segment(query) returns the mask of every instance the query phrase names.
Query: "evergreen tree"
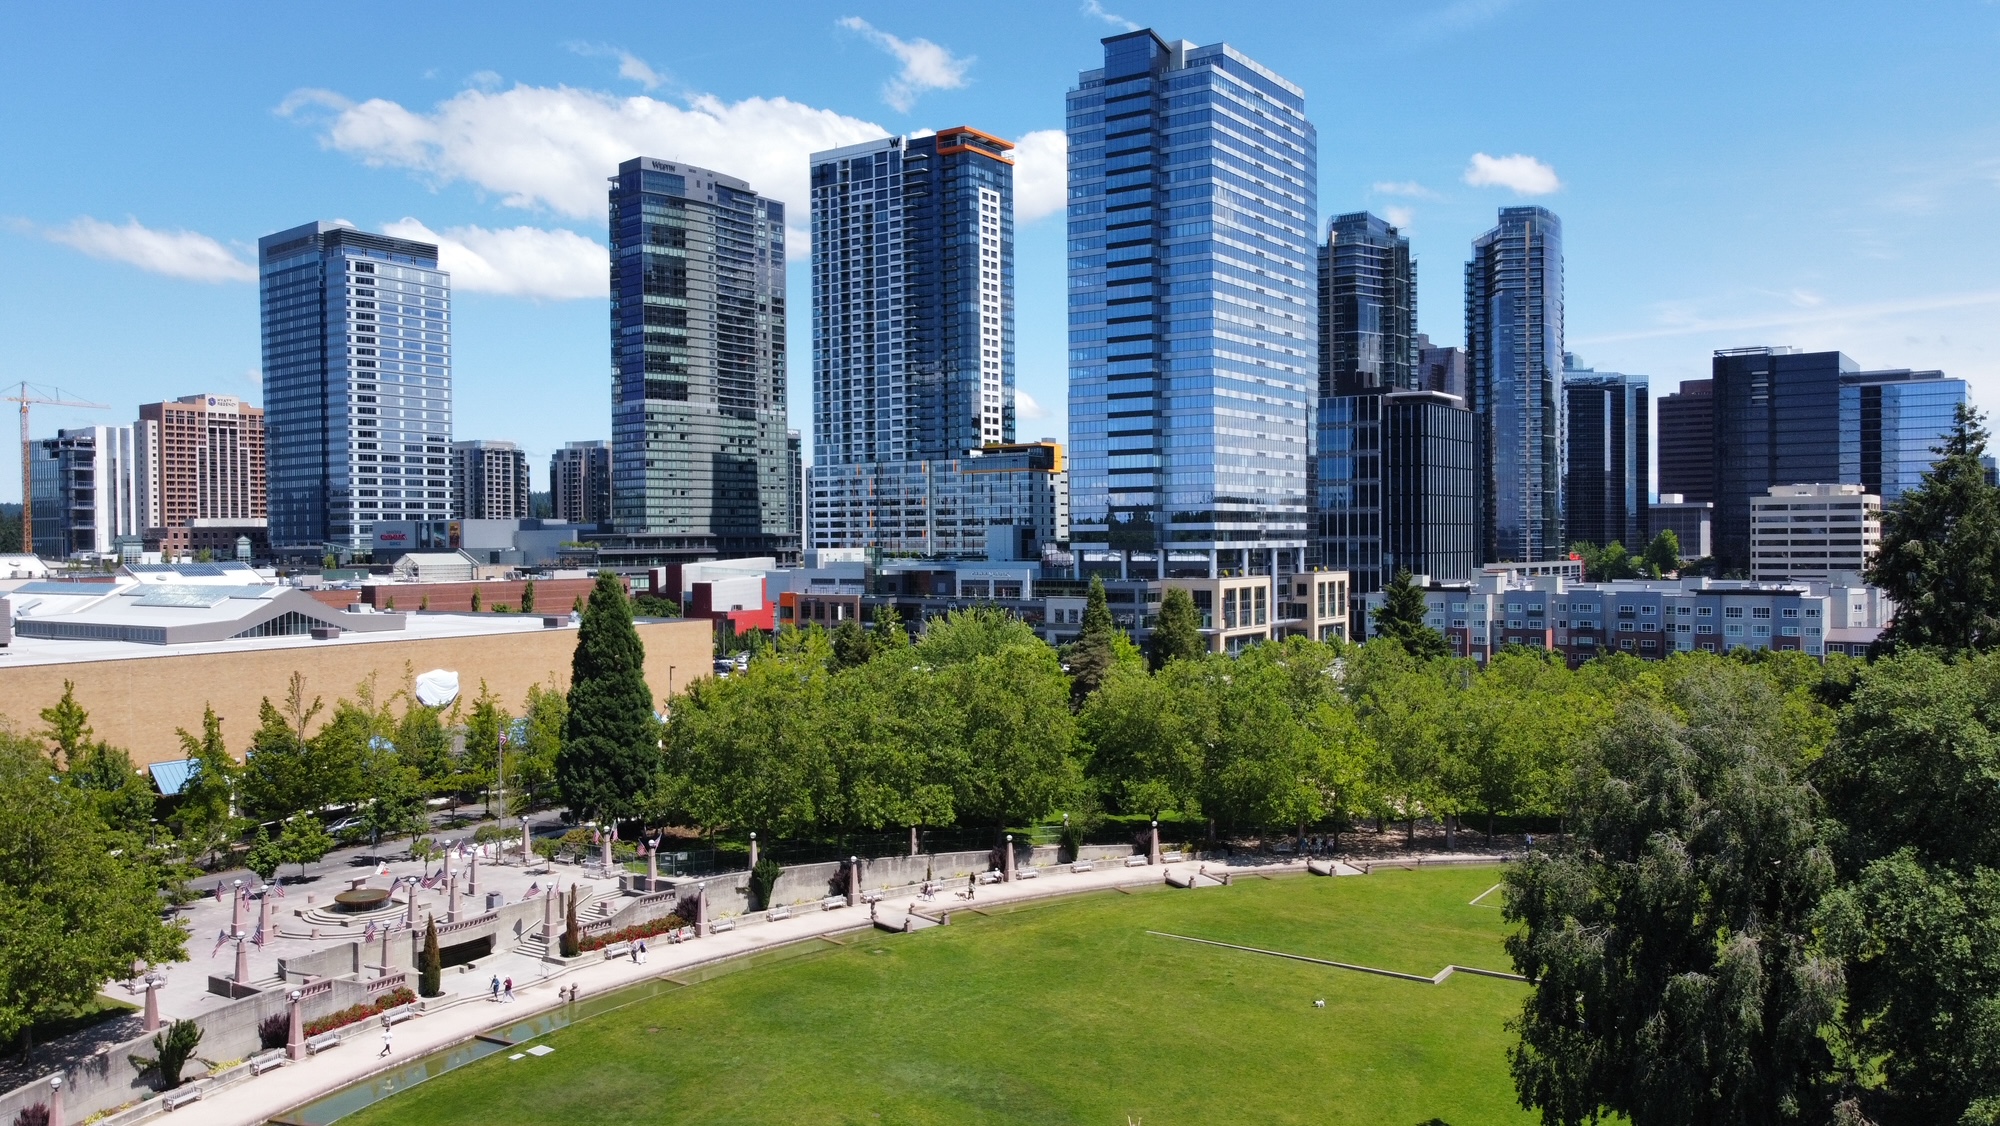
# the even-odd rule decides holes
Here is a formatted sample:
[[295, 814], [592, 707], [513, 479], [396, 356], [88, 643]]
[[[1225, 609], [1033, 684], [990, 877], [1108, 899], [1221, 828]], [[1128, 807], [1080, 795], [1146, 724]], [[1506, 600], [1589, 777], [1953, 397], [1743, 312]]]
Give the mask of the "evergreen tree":
[[1384, 592], [1385, 598], [1381, 608], [1370, 615], [1370, 625], [1374, 636], [1388, 638], [1397, 642], [1414, 658], [1428, 659], [1450, 656], [1450, 649], [1442, 634], [1426, 624], [1427, 606], [1422, 590], [1416, 586], [1409, 570], [1399, 570]]
[[427, 916], [424, 944], [419, 959], [419, 974], [418, 991], [421, 996], [427, 998], [441, 996], [441, 956], [434, 916]]
[[1208, 649], [1201, 634], [1199, 612], [1190, 593], [1182, 588], [1170, 588], [1165, 592], [1159, 614], [1148, 643], [1148, 657], [1152, 668], [1158, 670], [1174, 660], [1198, 658]]
[[893, 605], [883, 603], [877, 607], [872, 620], [872, 635], [875, 651], [879, 653], [908, 648], [912, 644], [900, 614]]
[[2000, 643], [2000, 492], [1987, 483], [1981, 461], [1988, 439], [1981, 414], [1961, 403], [1950, 435], [1942, 446], [1932, 448], [1939, 458], [1917, 488], [1904, 494], [1884, 515], [1882, 543], [1868, 572], [1868, 581], [1884, 589], [1895, 602], [1896, 614], [1880, 643], [1886, 648], [1929, 646], [1952, 650], [1986, 650]]
[[617, 576], [607, 570], [600, 574], [585, 609], [574, 654], [563, 744], [555, 763], [556, 780], [566, 803], [577, 813], [606, 821], [635, 812], [639, 798], [650, 790], [660, 758], [658, 725], [650, 689], [644, 677], [644, 650], [632, 622], [626, 597]]
[[526, 582], [522, 592], [521, 605], [521, 613], [526, 614], [533, 613], [535, 609], [535, 581], [531, 576]]
[[851, 618], [843, 620], [833, 631], [832, 636], [834, 667], [840, 669], [854, 668], [866, 664], [874, 655], [875, 649], [873, 636], [861, 626], [858, 620]]
[[470, 609], [475, 613], [480, 611], [482, 607], [482, 602], [480, 590], [475, 586], [470, 597]]
[[1100, 687], [1116, 660], [1115, 635], [1120, 634], [1111, 615], [1102, 577], [1092, 576], [1078, 638], [1068, 646], [1067, 660], [1073, 701], [1077, 707]]
[[576, 914], [577, 886], [574, 882], [566, 902], [564, 931], [560, 937], [559, 952], [562, 957], [569, 958], [577, 957], [581, 952], [580, 944], [581, 940], [580, 929]]

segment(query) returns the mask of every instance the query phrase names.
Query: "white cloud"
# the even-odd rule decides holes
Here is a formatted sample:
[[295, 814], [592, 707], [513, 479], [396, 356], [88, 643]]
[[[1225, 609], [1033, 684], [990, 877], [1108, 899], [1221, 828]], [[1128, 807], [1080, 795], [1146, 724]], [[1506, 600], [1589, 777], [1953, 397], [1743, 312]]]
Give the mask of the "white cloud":
[[1127, 32], [1141, 30], [1141, 25], [1123, 16], [1105, 10], [1099, 0], [1084, 0], [1081, 11], [1086, 14]]
[[194, 231], [150, 229], [131, 218], [121, 227], [85, 215], [62, 227], [41, 229], [43, 237], [99, 259], [122, 262], [164, 276], [210, 283], [256, 281], [256, 268], [217, 240]]
[[572, 219], [604, 221], [607, 179], [621, 161], [643, 155], [696, 165], [746, 180], [754, 189], [789, 206], [790, 256], [806, 256], [809, 197], [807, 156], [812, 152], [884, 137], [889, 131], [877, 124], [781, 98], [748, 98], [731, 104], [704, 94], [679, 103], [642, 96], [621, 97], [576, 88], [517, 85], [505, 91], [464, 90], [425, 112], [381, 98], [355, 103], [329, 90], [298, 90], [278, 107], [279, 114], [302, 119], [322, 110], [322, 143], [373, 166], [409, 169], [438, 186], [462, 180], [497, 195], [509, 207], [548, 210]]
[[1495, 186], [1508, 188], [1521, 195], [1544, 195], [1560, 190], [1561, 184], [1553, 168], [1534, 157], [1522, 154], [1494, 157], [1482, 152], [1473, 156], [1463, 176], [1464, 182], [1474, 187]]
[[493, 230], [475, 226], [452, 227], [438, 233], [416, 219], [407, 217], [384, 226], [385, 234], [433, 243], [439, 247], [439, 266], [451, 274], [454, 289], [544, 300], [605, 299], [608, 295], [609, 257], [605, 247], [572, 231], [524, 226]]
[[1017, 418], [1022, 421], [1033, 421], [1048, 418], [1048, 411], [1026, 391], [1016, 387], [1016, 410]]
[[1438, 193], [1415, 181], [1391, 182], [1372, 183], [1371, 192], [1377, 194], [1427, 199], [1436, 199], [1441, 198]]
[[1414, 210], [1408, 207], [1396, 206], [1384, 207], [1384, 216], [1391, 225], [1406, 233], [1414, 218]]
[[620, 77], [636, 82], [645, 90], [652, 91], [665, 83], [666, 77], [643, 59], [629, 51], [608, 45], [577, 42], [569, 44], [569, 48], [573, 53], [588, 57], [609, 57], [618, 59]]
[[1789, 311], [1777, 310], [1751, 315], [1701, 316], [1690, 305], [1670, 305], [1662, 308], [1659, 327], [1578, 337], [1571, 343], [1589, 345], [1702, 335], [1712, 333], [1735, 334], [1816, 327], [1831, 325], [1850, 330], [1862, 322], [1937, 312], [2000, 305], [2000, 290], [1937, 295], [1837, 306], [1818, 304]]
[[913, 107], [918, 96], [929, 90], [962, 88], [966, 83], [966, 72], [975, 59], [955, 56], [947, 49], [926, 39], [904, 40], [875, 28], [860, 17], [850, 16], [836, 21], [838, 26], [860, 34], [902, 63], [902, 71], [883, 87], [883, 100], [893, 108], [906, 113]]
[[1031, 223], [1050, 214], [1061, 214], [1065, 208], [1067, 188], [1066, 134], [1058, 128], [1031, 132], [1018, 139], [1014, 153], [1015, 165], [1014, 202], [1016, 221], [1023, 224]]

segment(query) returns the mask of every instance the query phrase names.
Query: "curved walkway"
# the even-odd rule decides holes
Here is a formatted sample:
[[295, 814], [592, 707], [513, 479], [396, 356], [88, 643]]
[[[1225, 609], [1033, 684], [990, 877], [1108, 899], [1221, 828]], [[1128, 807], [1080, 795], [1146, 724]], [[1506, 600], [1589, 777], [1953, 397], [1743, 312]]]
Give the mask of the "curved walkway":
[[[379, 1025], [360, 1024], [341, 1047], [211, 1092], [200, 1102], [201, 1121], [222, 1126], [257, 1126], [385, 1071], [403, 1067], [413, 1060], [560, 1007], [556, 990], [578, 985], [586, 999], [652, 979], [671, 978], [680, 971], [782, 945], [871, 926], [867, 906], [812, 912], [679, 944], [649, 944], [649, 964], [635, 965], [629, 960], [582, 962], [529, 983], [515, 980], [516, 1005], [497, 1005], [482, 998], [455, 1001], [395, 1028], [393, 1057], [379, 1059]], [[979, 887], [971, 902], [945, 895], [919, 905], [913, 900], [881, 904], [884, 920], [897, 921], [914, 906], [925, 916], [1124, 887], [1153, 886], [1175, 876], [1184, 881], [1203, 866], [1190, 862], [1160, 867], [1102, 867], [1087, 873], [1070, 873], [1067, 868], [1048, 869], [1039, 879]], [[1236, 877], [1305, 873], [1304, 863], [1295, 859], [1228, 864], [1206, 862], [1211, 873], [1224, 868]]]

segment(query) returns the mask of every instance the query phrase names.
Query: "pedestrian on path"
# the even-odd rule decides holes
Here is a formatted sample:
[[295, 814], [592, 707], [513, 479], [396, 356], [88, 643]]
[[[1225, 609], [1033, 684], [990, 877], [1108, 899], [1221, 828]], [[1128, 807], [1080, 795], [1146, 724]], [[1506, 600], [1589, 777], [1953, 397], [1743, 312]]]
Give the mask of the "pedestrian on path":
[[493, 975], [490, 986], [490, 1000], [497, 1003], [500, 999], [501, 983], [499, 975]]
[[390, 1056], [392, 1050], [393, 1038], [393, 1030], [386, 1015], [383, 1018], [383, 1025], [381, 1034], [382, 1046], [378, 1058]]
[[643, 939], [638, 942], [637, 949], [637, 960], [641, 965], [646, 962], [648, 953], [646, 945]]
[[505, 979], [504, 988], [504, 1002], [511, 1003], [514, 1001], [513, 984], [511, 977]]

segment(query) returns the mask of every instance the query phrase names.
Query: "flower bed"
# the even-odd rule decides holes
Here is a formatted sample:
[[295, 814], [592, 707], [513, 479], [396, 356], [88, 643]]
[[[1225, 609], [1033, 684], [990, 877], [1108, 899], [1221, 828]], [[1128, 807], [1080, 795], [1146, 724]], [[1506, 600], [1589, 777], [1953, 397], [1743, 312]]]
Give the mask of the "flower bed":
[[383, 1012], [417, 1000], [415, 993], [407, 987], [399, 987], [372, 1002], [362, 1003], [306, 1023], [302, 1032], [308, 1038], [355, 1023], [366, 1020]]
[[670, 914], [654, 920], [629, 926], [605, 934], [584, 936], [580, 943], [580, 950], [585, 951], [597, 950], [612, 944], [657, 936], [687, 925], [678, 915]]

